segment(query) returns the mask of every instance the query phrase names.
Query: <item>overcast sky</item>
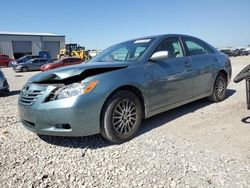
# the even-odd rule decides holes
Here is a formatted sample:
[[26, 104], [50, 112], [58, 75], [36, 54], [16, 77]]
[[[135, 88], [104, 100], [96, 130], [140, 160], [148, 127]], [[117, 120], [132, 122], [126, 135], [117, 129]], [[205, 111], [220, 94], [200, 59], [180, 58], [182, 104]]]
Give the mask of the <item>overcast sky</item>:
[[78, 0], [71, 1], [67, 0], [45, 0], [39, 1], [27, 0], [23, 1], [19, 0], [1, 0], [0, 23], [0, 31], [23, 32], [47, 32], [66, 35], [66, 42], [79, 43], [89, 49], [103, 49], [113, 44], [126, 40], [144, 36], [159, 34], [175, 33], [192, 35], [200, 38], [210, 43], [216, 47], [233, 46], [244, 46], [250, 43], [250, 0], [239, 0], [235, 1], [231, 0], [176, 0], [172, 1], [162, 0]]

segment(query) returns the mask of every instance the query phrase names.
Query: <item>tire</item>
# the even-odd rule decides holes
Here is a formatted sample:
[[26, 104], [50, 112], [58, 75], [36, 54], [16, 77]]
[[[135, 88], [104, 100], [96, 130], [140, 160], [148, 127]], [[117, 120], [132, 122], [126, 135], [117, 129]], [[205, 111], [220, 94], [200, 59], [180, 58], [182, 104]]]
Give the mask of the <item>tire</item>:
[[212, 95], [208, 98], [211, 102], [219, 102], [224, 100], [226, 96], [227, 82], [227, 80], [224, 74], [220, 73], [219, 73], [214, 83]]
[[103, 137], [110, 141], [114, 143], [121, 143], [130, 140], [136, 133], [140, 127], [142, 119], [142, 109], [141, 104], [137, 96], [132, 93], [131, 91], [122, 90], [113, 94], [104, 104], [101, 116], [101, 133]]
[[59, 59], [61, 59], [67, 57], [66, 55], [61, 54], [59, 57]]
[[26, 67], [22, 67], [21, 70], [21, 72], [27, 72], [28, 70], [28, 68]]

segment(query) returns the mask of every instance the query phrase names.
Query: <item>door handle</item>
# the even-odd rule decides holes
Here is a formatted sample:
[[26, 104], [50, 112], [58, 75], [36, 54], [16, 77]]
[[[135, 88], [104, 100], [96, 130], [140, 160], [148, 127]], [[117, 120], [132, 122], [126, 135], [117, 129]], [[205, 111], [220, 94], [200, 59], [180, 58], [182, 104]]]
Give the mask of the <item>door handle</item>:
[[185, 62], [184, 65], [186, 68], [190, 68], [191, 67], [191, 63], [189, 62]]

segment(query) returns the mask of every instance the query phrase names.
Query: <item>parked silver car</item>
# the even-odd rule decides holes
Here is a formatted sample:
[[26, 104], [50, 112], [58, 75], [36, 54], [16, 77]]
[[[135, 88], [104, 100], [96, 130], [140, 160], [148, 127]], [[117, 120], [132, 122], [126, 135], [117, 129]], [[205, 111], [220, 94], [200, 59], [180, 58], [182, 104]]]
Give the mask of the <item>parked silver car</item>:
[[44, 65], [52, 62], [52, 60], [43, 58], [35, 58], [37, 59], [32, 59], [27, 61], [24, 63], [15, 64], [13, 67], [13, 70], [17, 72], [21, 72], [34, 71], [39, 71], [42, 65]]
[[1, 69], [0, 70], [0, 92], [8, 92], [9, 90], [9, 86], [7, 80], [4, 75]]

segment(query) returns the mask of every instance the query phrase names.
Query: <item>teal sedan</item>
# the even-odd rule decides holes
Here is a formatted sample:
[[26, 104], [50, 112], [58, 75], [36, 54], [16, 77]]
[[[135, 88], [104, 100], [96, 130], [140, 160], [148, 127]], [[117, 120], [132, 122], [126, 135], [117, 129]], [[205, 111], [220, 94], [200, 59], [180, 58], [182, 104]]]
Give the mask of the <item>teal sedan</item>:
[[124, 142], [134, 137], [141, 125], [142, 120], [154, 115], [202, 98], [207, 98], [215, 103], [224, 100], [226, 95], [226, 89], [231, 79], [231, 64], [228, 56], [220, 52], [209, 44], [197, 38], [185, 35], [169, 34], [136, 39], [117, 44], [108, 48], [91, 60], [83, 64], [59, 68], [38, 74], [32, 77], [24, 86], [20, 94], [18, 104], [19, 114], [22, 124], [29, 130], [42, 135], [69, 136], [85, 136], [99, 133], [109, 140], [116, 143]]

